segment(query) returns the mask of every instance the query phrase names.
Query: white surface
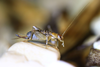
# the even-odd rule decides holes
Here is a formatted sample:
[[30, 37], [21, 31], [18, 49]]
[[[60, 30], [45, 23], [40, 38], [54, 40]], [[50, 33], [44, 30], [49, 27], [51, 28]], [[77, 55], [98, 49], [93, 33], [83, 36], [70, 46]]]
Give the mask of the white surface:
[[95, 49], [96, 49], [100, 50], [100, 41], [96, 42], [94, 42], [93, 47]]
[[63, 61], [57, 61], [53, 63], [48, 66], [49, 67], [76, 67], [74, 66], [73, 66], [70, 64]]
[[0, 58], [0, 67], [35, 67], [33, 66], [38, 67], [44, 67], [42, 65], [35, 61], [28, 61], [26, 57], [25, 56], [20, 54], [13, 51], [8, 51], [8, 52], [4, 54], [2, 58]]
[[[25, 55], [28, 60], [32, 60], [37, 61], [45, 66], [51, 63], [52, 62], [53, 62], [57, 61], [58, 57], [58, 56], [55, 52], [48, 50], [45, 48], [40, 47], [30, 43], [22, 42], [18, 42], [20, 43], [16, 43], [11, 47], [10, 47], [8, 51], [14, 51], [23, 55]], [[45, 47], [44, 44], [43, 46]], [[36, 44], [36, 43], [35, 42], [35, 44]]]
[[[18, 42], [20, 43], [15, 43], [14, 45], [10, 47], [8, 51], [0, 58], [0, 67], [73, 67], [73, 66], [67, 63], [62, 61], [58, 61], [59, 55], [59, 53], [56, 49], [48, 47], [49, 48], [43, 48], [45, 47], [44, 45], [36, 44], [37, 43], [32, 44], [28, 42]], [[49, 50], [50, 49], [52, 50]]]
[[91, 28], [93, 32], [95, 35], [99, 35], [100, 37], [100, 16], [99, 16], [95, 18], [94, 18], [91, 23]]

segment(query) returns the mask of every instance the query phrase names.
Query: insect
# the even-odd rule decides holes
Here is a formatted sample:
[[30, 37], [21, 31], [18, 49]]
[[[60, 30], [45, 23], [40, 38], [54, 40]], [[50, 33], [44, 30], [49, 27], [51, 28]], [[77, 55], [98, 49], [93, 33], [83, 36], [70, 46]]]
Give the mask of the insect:
[[[33, 26], [32, 29], [32, 31], [30, 31], [26, 34], [28, 35], [26, 36], [15, 35], [21, 38], [33, 40], [46, 40], [46, 46], [50, 40], [53, 41], [57, 41], [58, 43], [58, 39], [61, 43], [62, 41], [62, 45], [64, 48], [64, 41], [62, 36], [56, 33], [44, 30], [42, 30], [39, 28], [35, 26]], [[57, 45], [58, 47], [58, 44]]]

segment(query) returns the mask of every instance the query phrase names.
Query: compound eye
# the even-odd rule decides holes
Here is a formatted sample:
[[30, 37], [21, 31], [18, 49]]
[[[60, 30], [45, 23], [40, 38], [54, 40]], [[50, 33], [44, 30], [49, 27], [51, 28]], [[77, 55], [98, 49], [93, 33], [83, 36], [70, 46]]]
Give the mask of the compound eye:
[[63, 39], [59, 34], [58, 38], [61, 40]]
[[60, 35], [60, 39], [62, 40], [63, 39]]

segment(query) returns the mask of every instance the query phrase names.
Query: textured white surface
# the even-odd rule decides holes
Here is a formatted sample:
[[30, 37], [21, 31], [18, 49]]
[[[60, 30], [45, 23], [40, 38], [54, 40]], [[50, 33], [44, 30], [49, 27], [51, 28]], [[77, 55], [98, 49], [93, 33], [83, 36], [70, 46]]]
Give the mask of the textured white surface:
[[[54, 62], [58, 60], [58, 54], [56, 52], [48, 50], [48, 48], [45, 48], [45, 46], [43, 45], [42, 46], [44, 46], [44, 48], [38, 46], [36, 46], [37, 43], [33, 43], [33, 44], [27, 42], [19, 42], [19, 43], [16, 43], [12, 47], [10, 47], [8, 51], [14, 51], [20, 54], [25, 55], [26, 58], [29, 60], [34, 60], [34, 61], [37, 61], [45, 66], [51, 63], [51, 62]], [[39, 44], [38, 45], [39, 45]], [[40, 45], [41, 45], [41, 44]]]
[[28, 61], [26, 57], [25, 56], [20, 54], [13, 51], [9, 51], [3, 55], [0, 59], [0, 67], [35, 67], [33, 66], [38, 67], [44, 67], [42, 65], [35, 61]]
[[48, 46], [47, 49], [44, 45], [37, 43], [22, 42], [18, 42], [20, 43], [15, 43], [14, 45], [10, 47], [8, 51], [0, 58], [0, 67], [73, 67], [73, 66], [69, 64], [62, 61], [57, 60], [61, 57], [58, 55], [60, 55], [58, 50], [54, 48]]
[[95, 49], [96, 49], [100, 50], [100, 41], [96, 42], [94, 42], [93, 47]]

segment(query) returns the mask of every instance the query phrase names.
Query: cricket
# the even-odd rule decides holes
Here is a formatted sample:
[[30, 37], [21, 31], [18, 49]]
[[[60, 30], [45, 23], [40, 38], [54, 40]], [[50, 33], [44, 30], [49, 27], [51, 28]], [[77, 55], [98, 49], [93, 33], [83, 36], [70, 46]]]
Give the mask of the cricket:
[[[62, 46], [64, 47], [64, 43], [63, 36], [60, 35], [56, 33], [50, 31], [42, 30], [39, 28], [35, 26], [33, 26], [31, 31], [28, 32], [26, 36], [21, 36], [16, 34], [16, 36], [19, 36], [17, 37], [22, 38], [32, 40], [45, 40], [46, 41], [46, 45], [48, 45], [48, 43], [51, 39], [51, 41], [56, 41], [57, 43], [59, 39], [60, 42], [62, 42]], [[57, 44], [58, 47], [58, 42]]]

